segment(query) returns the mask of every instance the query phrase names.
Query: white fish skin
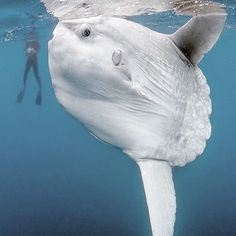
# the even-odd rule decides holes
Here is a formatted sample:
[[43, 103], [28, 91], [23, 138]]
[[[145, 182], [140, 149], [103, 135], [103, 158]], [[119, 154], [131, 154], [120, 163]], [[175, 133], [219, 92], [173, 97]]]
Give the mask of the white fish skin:
[[[91, 18], [59, 22], [54, 32], [54, 36], [49, 45], [49, 65], [53, 83], [58, 100], [66, 110], [87, 126], [92, 133], [104, 141], [120, 148], [135, 160], [146, 158], [167, 160], [172, 165], [183, 165], [192, 160], [204, 150], [206, 140], [210, 135], [210, 125], [208, 117], [211, 111], [211, 106], [208, 87], [205, 78], [197, 66], [192, 65], [189, 61], [175, 45], [173, 40], [178, 41], [177, 37], [161, 34], [137, 24], [123, 19], [106, 17]], [[112, 55], [118, 50], [122, 52], [121, 63], [117, 66], [113, 64]], [[89, 27], [92, 34], [84, 38], [81, 33], [84, 27]], [[196, 53], [201, 49], [195, 48]], [[195, 119], [196, 125], [191, 119]], [[198, 127], [202, 127], [201, 132]]]
[[164, 161], [149, 160], [147, 161], [142, 161], [138, 162], [142, 178], [146, 200], [148, 207], [149, 216], [152, 229], [153, 236], [169, 236], [173, 235], [174, 231], [174, 227], [176, 207], [176, 202], [175, 191], [173, 182], [172, 177], [172, 171], [170, 165]]
[[[64, 109], [87, 127], [93, 135], [104, 141], [120, 148], [137, 162], [141, 172], [149, 213], [153, 236], [169, 236], [173, 235], [176, 207], [174, 185], [172, 179], [171, 166], [182, 166], [193, 160], [204, 151], [206, 140], [210, 137], [211, 129], [209, 118], [211, 111], [211, 104], [208, 85], [204, 76], [196, 64], [201, 60], [204, 54], [210, 50], [219, 37], [224, 25], [226, 14], [218, 14], [200, 15], [193, 18], [173, 35], [160, 34], [135, 23], [122, 19], [111, 17], [99, 17], [62, 21], [56, 27], [53, 38], [49, 43], [49, 66], [53, 85], [57, 99]], [[197, 37], [193, 38], [194, 27], [197, 31]], [[182, 40], [186, 43], [186, 48], [181, 44]], [[209, 27], [215, 29], [209, 31]], [[216, 23], [217, 27], [212, 27]]]

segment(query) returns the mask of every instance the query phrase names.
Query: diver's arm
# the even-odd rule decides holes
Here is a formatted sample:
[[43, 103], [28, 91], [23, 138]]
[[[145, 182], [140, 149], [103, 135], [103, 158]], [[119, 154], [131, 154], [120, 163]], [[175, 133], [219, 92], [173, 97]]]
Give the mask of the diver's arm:
[[29, 44], [28, 46], [28, 42], [26, 42], [24, 49], [24, 53], [26, 58], [27, 56], [27, 51]]
[[40, 44], [37, 40], [37, 51], [40, 51]]

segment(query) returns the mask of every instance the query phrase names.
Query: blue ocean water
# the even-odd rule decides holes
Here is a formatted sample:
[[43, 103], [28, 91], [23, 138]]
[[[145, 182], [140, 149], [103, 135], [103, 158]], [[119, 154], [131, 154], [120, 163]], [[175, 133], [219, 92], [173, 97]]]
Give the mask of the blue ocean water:
[[[0, 236], [141, 236], [150, 236], [151, 232], [140, 175], [135, 163], [128, 158], [118, 149], [102, 143], [89, 134], [87, 130], [79, 123], [66, 114], [56, 101], [51, 83], [47, 60], [47, 43], [56, 24], [56, 20], [46, 12], [45, 8], [37, 0], [1, 0], [0, 5], [0, 98], [1, 115], [0, 120]], [[175, 226], [175, 236], [236, 236], [236, 153], [236, 123], [236, 114], [235, 110], [236, 98], [236, 30], [235, 23], [236, 15], [234, 6], [235, 2], [227, 3], [230, 14], [224, 32], [216, 45], [205, 57], [200, 66], [207, 78], [211, 91], [213, 110], [211, 118], [212, 128], [212, 135], [203, 154], [197, 160], [183, 168], [174, 168], [174, 177], [177, 199], [177, 218]], [[35, 25], [41, 46], [39, 57], [39, 70], [42, 81], [43, 101], [40, 107], [35, 105], [35, 98], [37, 91], [37, 85], [32, 72], [30, 72], [24, 100], [20, 105], [16, 103], [16, 97], [21, 87], [25, 63], [24, 48], [26, 38], [32, 27], [32, 15], [38, 18]], [[153, 29], [158, 30], [172, 32], [187, 19], [181, 19], [170, 27], [169, 22], [173, 21], [171, 14], [162, 14], [159, 16], [139, 17], [132, 19]]]

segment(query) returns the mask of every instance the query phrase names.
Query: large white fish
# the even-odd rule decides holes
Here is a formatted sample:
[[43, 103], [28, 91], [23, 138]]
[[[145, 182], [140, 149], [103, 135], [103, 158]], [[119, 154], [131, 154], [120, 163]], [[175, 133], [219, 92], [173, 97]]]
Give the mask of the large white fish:
[[226, 12], [209, 14], [195, 16], [175, 33], [171, 35], [167, 35], [155, 32], [138, 24], [122, 19], [111, 17], [100, 17], [60, 21], [53, 32], [53, 38], [49, 43], [49, 66], [56, 97], [65, 110], [85, 125], [93, 135], [104, 141], [120, 148], [138, 164], [141, 172], [150, 218], [153, 236], [169, 236], [173, 235], [176, 208], [175, 193], [172, 177], [172, 166], [183, 166], [187, 163], [192, 161], [203, 152], [205, 144], [211, 133], [211, 128], [209, 117], [211, 110], [211, 101], [209, 95], [209, 88], [203, 74], [197, 65], [203, 57], [214, 45], [223, 29], [226, 17]]

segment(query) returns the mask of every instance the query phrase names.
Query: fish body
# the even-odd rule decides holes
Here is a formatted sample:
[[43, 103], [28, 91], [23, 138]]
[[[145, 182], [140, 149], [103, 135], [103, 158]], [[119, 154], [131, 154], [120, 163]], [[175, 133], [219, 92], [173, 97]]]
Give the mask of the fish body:
[[136, 162], [139, 167], [143, 181], [153, 236], [169, 236], [173, 235], [176, 208], [175, 193], [171, 170], [173, 166], [183, 166], [194, 159], [204, 151], [206, 140], [210, 137], [211, 129], [209, 117], [211, 109], [210, 91], [205, 77], [197, 65], [218, 39], [223, 28], [226, 17], [225, 12], [216, 14], [198, 15], [193, 18], [172, 35], [158, 33], [136, 23], [119, 18], [101, 16], [81, 19], [67, 20], [60, 21], [54, 30], [53, 37], [49, 44], [49, 67], [56, 96], [59, 102], [66, 111], [86, 126], [91, 133], [103, 141], [121, 149]]
[[[50, 43], [49, 49], [50, 53], [50, 68], [57, 97], [62, 106], [78, 119], [96, 136], [104, 141], [120, 148], [135, 160], [148, 158], [166, 160], [173, 165], [183, 165], [192, 160], [203, 151], [205, 141], [210, 135], [210, 123], [208, 117], [211, 111], [211, 104], [209, 96], [209, 89], [204, 76], [197, 66], [193, 66], [176, 46], [168, 35], [161, 34], [137, 24], [123, 19], [111, 17], [98, 17], [94, 18], [60, 22], [54, 33], [54, 38]], [[91, 28], [91, 35], [84, 38], [81, 34], [80, 28], [86, 25]], [[119, 51], [121, 52], [119, 65], [114, 65], [111, 57]], [[200, 137], [195, 131], [202, 128]], [[193, 124], [192, 120], [198, 120]]]

